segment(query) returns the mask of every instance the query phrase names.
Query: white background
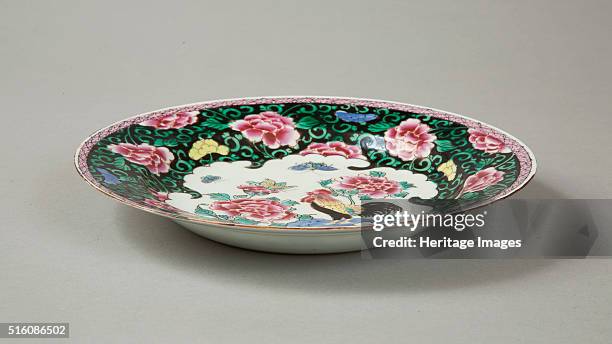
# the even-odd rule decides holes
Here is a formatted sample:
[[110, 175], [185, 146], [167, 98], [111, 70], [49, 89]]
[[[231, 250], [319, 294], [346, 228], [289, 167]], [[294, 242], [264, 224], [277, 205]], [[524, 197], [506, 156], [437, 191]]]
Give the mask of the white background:
[[336, 95], [387, 99], [434, 107], [471, 116], [508, 131], [529, 145], [539, 160], [538, 176], [516, 197], [547, 198], [609, 198], [612, 193], [610, 147], [612, 72], [610, 1], [243, 1], [159, 3], [154, 1], [0, 1], [0, 61], [1, 139], [0, 321], [69, 321], [74, 342], [175, 342], [356, 343], [408, 341], [415, 343], [610, 343], [612, 336], [612, 262], [608, 260], [428, 261], [362, 261], [359, 254], [295, 256], [265, 254], [230, 248], [199, 237], [168, 221], [115, 203], [82, 182], [72, 167], [73, 151], [90, 132], [126, 117], [163, 107], [211, 99], [271, 95]]

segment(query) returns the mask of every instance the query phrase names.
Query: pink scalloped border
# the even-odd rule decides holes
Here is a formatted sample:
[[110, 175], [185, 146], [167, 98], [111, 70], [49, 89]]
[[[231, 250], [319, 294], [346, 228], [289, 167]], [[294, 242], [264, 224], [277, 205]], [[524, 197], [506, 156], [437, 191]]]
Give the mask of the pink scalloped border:
[[[520, 167], [520, 172], [515, 182], [507, 189], [489, 201], [492, 202], [506, 197], [523, 187], [533, 176], [536, 170], [536, 164], [534, 155], [522, 142], [501, 130], [479, 121], [456, 114], [440, 110], [409, 104], [387, 101], [356, 98], [336, 97], [302, 96], [290, 96], [286, 97], [267, 97], [245, 98], [211, 101], [178, 106], [141, 114], [113, 124], [96, 132], [85, 140], [78, 149], [75, 158], [75, 164], [79, 172], [88, 182], [101, 191], [124, 203], [168, 217], [165, 213], [160, 214], [156, 209], [146, 208], [112, 192], [95, 180], [87, 168], [87, 158], [92, 148], [101, 139], [119, 130], [148, 119], [154, 119], [172, 113], [183, 111], [189, 111], [231, 106], [291, 103], [320, 103], [342, 105], [349, 104], [380, 108], [387, 108], [393, 110], [429, 115], [433, 117], [452, 121], [473, 128], [477, 128], [502, 140], [518, 158]], [[195, 220], [188, 215], [187, 220]]]

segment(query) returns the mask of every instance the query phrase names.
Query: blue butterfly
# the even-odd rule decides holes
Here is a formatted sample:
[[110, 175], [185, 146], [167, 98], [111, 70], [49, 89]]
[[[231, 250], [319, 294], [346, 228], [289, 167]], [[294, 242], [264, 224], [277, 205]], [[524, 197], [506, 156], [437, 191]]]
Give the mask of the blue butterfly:
[[363, 123], [374, 120], [378, 118], [378, 115], [370, 113], [364, 114], [360, 114], [350, 113], [343, 111], [336, 111], [335, 114], [337, 117], [346, 122], [354, 122]]
[[211, 183], [220, 179], [222, 178], [220, 176], [208, 175], [207, 175], [203, 177], [202, 176], [201, 181], [204, 183]]
[[102, 168], [96, 168], [97, 171], [101, 174], [104, 179], [103, 183], [111, 185], [113, 185], [121, 183], [120, 179], [107, 170]]
[[312, 170], [331, 171], [337, 170], [337, 168], [333, 167], [333, 166], [322, 163], [306, 162], [308, 163], [297, 164], [291, 167], [290, 168], [290, 169], [298, 171]]

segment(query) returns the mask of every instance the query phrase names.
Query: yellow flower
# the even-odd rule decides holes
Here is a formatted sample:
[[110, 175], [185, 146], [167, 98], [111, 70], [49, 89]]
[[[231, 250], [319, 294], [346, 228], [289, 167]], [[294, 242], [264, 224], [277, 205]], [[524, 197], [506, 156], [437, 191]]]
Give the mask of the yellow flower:
[[229, 155], [229, 149], [226, 145], [221, 145], [213, 139], [203, 139], [194, 143], [191, 148], [189, 152], [189, 157], [194, 160], [198, 160], [209, 154], [216, 153], [222, 155]]
[[449, 182], [455, 179], [457, 170], [457, 166], [452, 159], [440, 165], [437, 169], [437, 171], [441, 172], [445, 175]]

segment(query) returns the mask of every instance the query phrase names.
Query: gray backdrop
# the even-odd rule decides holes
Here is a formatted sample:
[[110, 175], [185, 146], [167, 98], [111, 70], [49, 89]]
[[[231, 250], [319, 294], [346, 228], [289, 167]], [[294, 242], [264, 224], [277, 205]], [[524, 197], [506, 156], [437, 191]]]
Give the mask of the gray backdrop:
[[72, 339], [78, 342], [251, 342], [284, 343], [402, 341], [430, 343], [609, 343], [612, 336], [612, 264], [611, 260], [473, 261], [362, 261], [358, 253], [320, 256], [290, 256], [256, 253], [223, 246], [191, 234], [171, 222], [115, 203], [82, 182], [72, 167], [73, 152], [84, 137], [98, 128], [132, 115], [172, 105], [219, 98], [268, 95], [336, 95], [389, 99], [445, 109], [480, 119], [514, 134], [534, 149], [539, 165], [537, 177], [517, 197], [546, 198], [576, 197], [607, 198], [612, 194], [610, 151], [612, 59], [610, 1], [220, 1], [210, 2], [40, 1], [0, 0], [0, 53], [1, 139], [0, 321], [70, 321]]

